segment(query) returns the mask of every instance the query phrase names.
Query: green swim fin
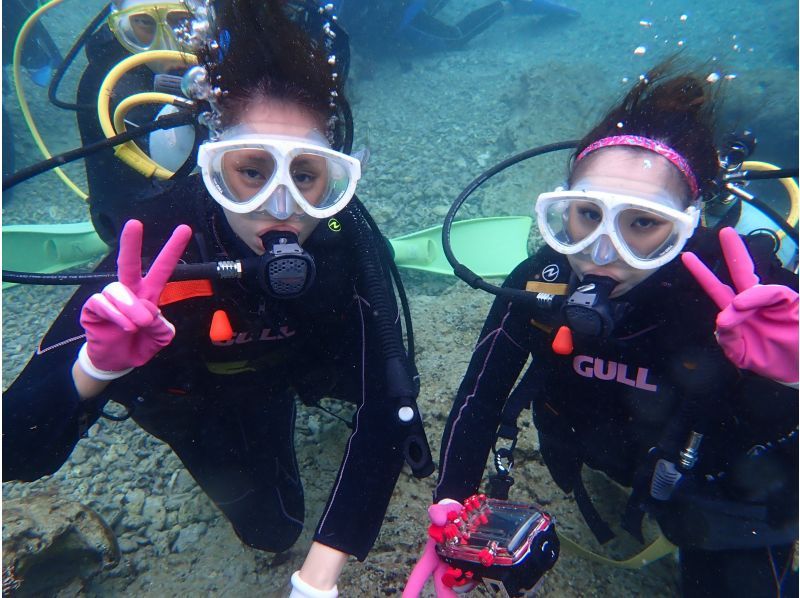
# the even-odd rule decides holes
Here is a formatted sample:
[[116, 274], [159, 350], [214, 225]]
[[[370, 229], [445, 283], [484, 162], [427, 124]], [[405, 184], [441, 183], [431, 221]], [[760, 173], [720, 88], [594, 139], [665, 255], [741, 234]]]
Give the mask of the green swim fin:
[[[2, 266], [4, 270], [40, 273], [44, 274], [57, 272], [80, 266], [107, 253], [109, 248], [99, 237], [90, 222], [82, 223], [30, 225], [10, 225], [2, 227]], [[4, 290], [15, 283], [3, 283]]]
[[[521, 262], [528, 257], [527, 245], [533, 218], [513, 216], [482, 218], [454, 222], [451, 229], [451, 243], [453, 252], [460, 262], [482, 277], [505, 277]], [[402, 236], [390, 240], [397, 266], [440, 274], [453, 275], [453, 270], [444, 254], [441, 243], [441, 225]]]
[[[2, 227], [3, 269], [22, 272], [53, 273], [77, 267], [105, 254], [109, 248], [98, 236], [90, 222], [68, 224], [42, 225], [11, 225]], [[454, 222], [451, 232], [451, 240], [454, 252], [460, 261], [481, 277], [504, 277], [520, 262], [527, 258], [527, 242], [532, 222], [531, 217], [493, 217]], [[398, 266], [440, 274], [453, 275], [453, 270], [445, 258], [441, 245], [441, 225], [389, 240]], [[3, 283], [3, 288], [8, 288], [15, 283]]]

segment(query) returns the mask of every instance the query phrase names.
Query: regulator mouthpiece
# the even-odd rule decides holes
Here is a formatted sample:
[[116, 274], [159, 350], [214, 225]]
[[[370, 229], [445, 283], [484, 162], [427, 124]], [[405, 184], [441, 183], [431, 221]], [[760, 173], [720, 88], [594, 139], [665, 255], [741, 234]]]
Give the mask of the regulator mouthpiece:
[[563, 308], [565, 318], [570, 329], [575, 333], [598, 337], [608, 337], [612, 332], [625, 306], [610, 299], [610, 294], [618, 283], [610, 277], [587, 275], [570, 294]]
[[281, 299], [292, 299], [302, 296], [314, 282], [316, 269], [313, 257], [301, 247], [295, 233], [288, 231], [270, 231], [260, 237], [266, 252], [258, 258], [257, 277], [259, 285], [264, 292], [273, 297]]

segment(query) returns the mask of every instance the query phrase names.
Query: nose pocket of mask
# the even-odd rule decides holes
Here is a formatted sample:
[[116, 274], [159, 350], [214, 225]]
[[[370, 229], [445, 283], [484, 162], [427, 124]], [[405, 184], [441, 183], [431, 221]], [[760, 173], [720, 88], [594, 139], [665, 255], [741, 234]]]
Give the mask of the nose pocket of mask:
[[285, 220], [291, 217], [296, 211], [296, 203], [291, 194], [285, 185], [279, 185], [266, 201], [266, 209], [271, 215], [280, 220]]
[[617, 260], [619, 256], [611, 241], [610, 236], [603, 234], [592, 244], [591, 251], [591, 256], [592, 260], [596, 265], [603, 266], [611, 263]]

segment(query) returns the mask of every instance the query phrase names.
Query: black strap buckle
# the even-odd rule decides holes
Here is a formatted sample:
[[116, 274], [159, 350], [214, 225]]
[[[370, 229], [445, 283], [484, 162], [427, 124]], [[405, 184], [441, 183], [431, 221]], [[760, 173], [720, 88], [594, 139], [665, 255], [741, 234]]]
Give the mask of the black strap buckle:
[[494, 462], [497, 472], [504, 475], [508, 475], [514, 467], [514, 459], [513, 450], [516, 444], [515, 440], [509, 448], [493, 449], [494, 455]]

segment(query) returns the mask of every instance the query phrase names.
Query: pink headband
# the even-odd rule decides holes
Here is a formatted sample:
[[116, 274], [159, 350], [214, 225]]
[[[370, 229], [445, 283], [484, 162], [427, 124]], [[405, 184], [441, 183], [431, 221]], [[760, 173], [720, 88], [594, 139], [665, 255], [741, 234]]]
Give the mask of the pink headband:
[[683, 174], [689, 185], [693, 200], [697, 197], [699, 192], [697, 180], [687, 160], [672, 148], [655, 140], [641, 136], [629, 135], [620, 135], [599, 139], [585, 148], [576, 159], [576, 163], [588, 154], [598, 149], [613, 146], [629, 146], [640, 147], [656, 153], [664, 157], [671, 163]]

